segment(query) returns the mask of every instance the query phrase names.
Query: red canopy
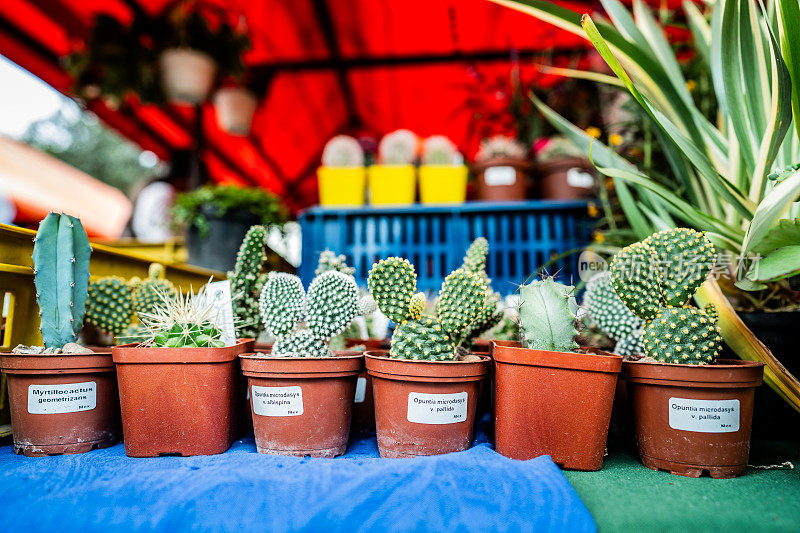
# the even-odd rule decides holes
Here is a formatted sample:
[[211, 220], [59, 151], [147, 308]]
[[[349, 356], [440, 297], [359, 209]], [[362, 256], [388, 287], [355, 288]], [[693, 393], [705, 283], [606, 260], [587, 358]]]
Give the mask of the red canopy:
[[[229, 136], [218, 129], [211, 104], [203, 105], [202, 121], [205, 137], [203, 156], [214, 181], [260, 185], [281, 195], [294, 210], [317, 202], [315, 172], [325, 141], [339, 133], [376, 135], [405, 126], [423, 136], [442, 133], [455, 141], [468, 157], [474, 153], [481, 136], [492, 130], [508, 130], [510, 123], [493, 119], [510, 99], [512, 65], [517, 65], [524, 84], [547, 85], [555, 80], [538, 72], [531, 59], [550, 64], [575, 61], [587, 47], [584, 40], [519, 12], [481, 0], [205, 0], [223, 5], [232, 16], [244, 16], [253, 45], [244, 60], [265, 88], [249, 138]], [[0, 52], [66, 94], [72, 82], [59, 61], [87, 36], [96, 14], [106, 13], [128, 22], [137, 10], [152, 16], [171, 4], [166, 0], [3, 0], [0, 4]], [[89, 105], [104, 121], [143, 147], [167, 159], [171, 150], [191, 147], [195, 110], [176, 106], [129, 105], [113, 111], [98, 101]], [[559, 2], [580, 11], [587, 11], [589, 2]]]

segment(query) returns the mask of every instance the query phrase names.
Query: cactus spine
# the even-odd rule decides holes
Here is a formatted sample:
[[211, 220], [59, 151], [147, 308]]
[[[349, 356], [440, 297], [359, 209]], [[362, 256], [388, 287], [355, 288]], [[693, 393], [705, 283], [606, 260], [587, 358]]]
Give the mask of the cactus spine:
[[233, 314], [238, 323], [237, 336], [244, 338], [257, 338], [263, 328], [259, 317], [258, 304], [260, 292], [265, 282], [265, 275], [261, 272], [267, 259], [265, 250], [267, 234], [264, 226], [257, 225], [250, 228], [244, 238], [238, 252], [234, 270], [228, 273], [231, 284], [231, 292], [233, 299]]
[[342, 254], [337, 254], [330, 250], [324, 250], [320, 255], [318, 261], [318, 265], [315, 271], [315, 276], [331, 270], [338, 271], [351, 276], [355, 275], [355, 269], [346, 264], [346, 257]]
[[573, 352], [578, 346], [574, 339], [577, 334], [575, 326], [578, 308], [574, 295], [574, 288], [557, 282], [551, 277], [520, 286], [520, 306], [519, 310], [520, 332], [520, 339], [524, 347], [531, 349], [565, 352]]
[[148, 278], [141, 280], [134, 278], [129, 281], [131, 302], [133, 307], [133, 311], [137, 314], [154, 312], [155, 306], [160, 304], [162, 300], [158, 293], [162, 293], [170, 297], [174, 297], [177, 293], [175, 286], [168, 280], [164, 278], [165, 270], [163, 265], [159, 263], [153, 263], [149, 266], [148, 273]]
[[702, 310], [689, 305], [689, 300], [699, 288], [711, 271], [716, 254], [714, 247], [703, 233], [688, 228], [677, 228], [656, 233], [641, 242], [625, 248], [611, 262], [611, 280], [617, 294], [629, 309], [645, 322], [643, 334], [643, 346], [646, 354], [660, 362], [691, 364], [708, 364], [719, 355], [721, 344], [716, 312], [712, 307]]
[[33, 262], [35, 288], [41, 324], [40, 329], [44, 343], [47, 348], [62, 348], [65, 344], [75, 341], [82, 326], [88, 292], [90, 247], [87, 235], [79, 219], [63, 214], [58, 214], [50, 212], [40, 223], [34, 243], [32, 258]]
[[588, 313], [590, 318], [603, 333], [613, 340], [617, 341], [614, 353], [625, 356], [643, 353], [642, 336], [643, 321], [629, 310], [625, 304], [617, 295], [612, 284], [610, 272], [605, 271], [597, 274], [588, 281], [586, 285], [583, 304]]
[[417, 154], [418, 144], [418, 138], [414, 133], [406, 129], [400, 129], [384, 135], [379, 144], [379, 157], [381, 162], [386, 165], [408, 165], [413, 164]]
[[461, 268], [478, 276], [486, 286], [484, 302], [475, 320], [465, 332], [463, 338], [458, 340], [458, 345], [467, 347], [471, 345], [477, 337], [496, 326], [504, 315], [499, 308], [500, 296], [494, 292], [491, 286], [491, 281], [486, 272], [486, 266], [489, 248], [487, 239], [478, 236], [468, 248]]
[[88, 296], [86, 304], [86, 321], [115, 336], [122, 334], [131, 323], [133, 316], [132, 297], [128, 282], [123, 278], [116, 276], [108, 276], [92, 280], [89, 285]]
[[422, 163], [426, 165], [443, 165], [450, 166], [459, 164], [459, 154], [458, 150], [454, 143], [444, 136], [440, 135], [434, 135], [423, 140], [422, 155]]

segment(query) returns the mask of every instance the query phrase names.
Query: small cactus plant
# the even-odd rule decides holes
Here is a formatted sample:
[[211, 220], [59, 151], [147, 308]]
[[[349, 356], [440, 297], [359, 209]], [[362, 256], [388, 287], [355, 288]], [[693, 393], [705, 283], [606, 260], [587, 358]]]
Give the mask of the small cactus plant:
[[39, 307], [40, 329], [45, 347], [60, 350], [64, 345], [75, 341], [82, 327], [86, 301], [88, 296], [89, 264], [91, 249], [86, 233], [79, 219], [66, 215], [51, 212], [40, 222], [34, 245], [32, 254], [37, 303]]
[[315, 275], [319, 275], [330, 270], [338, 271], [351, 276], [355, 274], [355, 269], [347, 265], [346, 258], [343, 254], [337, 254], [330, 250], [325, 250], [319, 254], [318, 265], [315, 271]]
[[525, 348], [561, 352], [571, 352], [579, 347], [574, 338], [577, 334], [576, 325], [578, 307], [574, 294], [574, 287], [558, 283], [551, 276], [540, 280], [533, 281], [520, 287], [520, 304], [519, 311], [520, 341]]
[[381, 311], [397, 324], [391, 340], [390, 357], [403, 359], [440, 361], [457, 359], [457, 343], [475, 320], [484, 304], [486, 291], [486, 285], [480, 277], [464, 269], [458, 269], [450, 273], [443, 282], [435, 309], [436, 317], [422, 314], [425, 303], [424, 295], [416, 292], [416, 274], [413, 266], [406, 259], [391, 257], [375, 263], [369, 274], [368, 282], [370, 293]]
[[263, 328], [258, 314], [258, 302], [261, 290], [266, 280], [266, 274], [261, 272], [267, 259], [266, 244], [267, 232], [265, 226], [255, 225], [250, 228], [244, 238], [238, 252], [234, 270], [228, 273], [231, 284], [231, 293], [233, 300], [233, 313], [238, 325], [237, 336], [244, 338], [258, 338]]
[[173, 283], [165, 278], [165, 270], [163, 265], [159, 263], [153, 263], [149, 266], [148, 273], [148, 278], [141, 280], [135, 278], [129, 281], [132, 306], [135, 313], [152, 313], [157, 305], [162, 301], [159, 295], [160, 292], [173, 297], [177, 292]]
[[491, 281], [486, 272], [486, 266], [489, 248], [488, 241], [483, 237], [477, 237], [468, 248], [461, 268], [478, 276], [486, 286], [486, 292], [483, 305], [476, 318], [459, 341], [459, 345], [468, 346], [472, 344], [477, 337], [495, 327], [503, 317], [503, 312], [499, 308], [500, 296], [491, 288]]
[[123, 278], [116, 276], [109, 276], [90, 280], [86, 305], [86, 321], [102, 330], [117, 336], [123, 333], [131, 323], [133, 316], [133, 301], [131, 292], [128, 282]]
[[719, 355], [721, 344], [716, 312], [712, 307], [702, 310], [689, 305], [689, 301], [712, 270], [716, 254], [714, 247], [704, 234], [688, 228], [678, 228], [659, 232], [638, 243], [628, 246], [615, 256], [611, 264], [611, 281], [618, 296], [632, 312], [644, 321], [643, 348], [647, 355], [660, 362], [690, 364], [709, 364]]
[[222, 332], [215, 324], [215, 308], [213, 302], [205, 294], [205, 285], [197, 293], [189, 292], [185, 294], [180, 290], [176, 293], [169, 293], [156, 289], [160, 301], [151, 312], [143, 312], [138, 315], [147, 333], [143, 336], [147, 338], [142, 344], [146, 346], [169, 348], [200, 347], [223, 347]]
[[642, 331], [644, 324], [643, 320], [636, 316], [617, 295], [612, 284], [610, 271], [596, 273], [586, 284], [583, 305], [592, 321], [603, 333], [616, 342], [614, 353], [624, 356], [643, 354]]
[[460, 154], [455, 144], [446, 137], [441, 135], [434, 135], [423, 140], [421, 162], [426, 165], [438, 165], [449, 166], [461, 164]]
[[378, 150], [380, 162], [386, 165], [408, 165], [413, 164], [417, 156], [418, 144], [418, 138], [414, 133], [406, 129], [400, 129], [387, 134], [380, 141]]
[[501, 135], [496, 135], [489, 138], [482, 140], [479, 150], [476, 156], [476, 161], [484, 161], [497, 158], [525, 159], [527, 151], [525, 147], [518, 141], [512, 138]]
[[322, 166], [347, 168], [360, 167], [364, 165], [364, 152], [358, 140], [350, 136], [344, 135], [337, 135], [328, 141], [323, 149], [322, 158]]
[[271, 272], [268, 276], [260, 297], [259, 306], [263, 322], [269, 332], [277, 339], [273, 346], [272, 355], [287, 357], [324, 357], [331, 354], [329, 343], [331, 338], [345, 330], [357, 315], [359, 310], [359, 295], [357, 285], [352, 277], [337, 271], [328, 271], [313, 279], [306, 294], [299, 279], [295, 275]]

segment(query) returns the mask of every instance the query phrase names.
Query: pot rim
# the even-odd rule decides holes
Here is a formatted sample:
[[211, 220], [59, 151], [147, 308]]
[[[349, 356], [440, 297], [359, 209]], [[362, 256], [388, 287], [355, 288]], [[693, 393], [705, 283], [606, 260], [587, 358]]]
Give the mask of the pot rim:
[[532, 366], [581, 371], [610, 373], [614, 374], [619, 373], [622, 368], [623, 357], [590, 347], [580, 347], [584, 350], [591, 350], [595, 353], [563, 352], [524, 348], [517, 342], [492, 340], [492, 357], [499, 364], [505, 364], [525, 366]]
[[247, 353], [239, 354], [243, 375], [256, 378], [318, 378], [354, 376], [362, 372], [363, 366], [363, 352], [355, 350], [336, 350], [334, 356], [318, 357], [277, 357], [262, 353]]
[[253, 339], [237, 339], [236, 344], [231, 346], [217, 347], [183, 347], [177, 348], [142, 346], [138, 343], [132, 343], [112, 347], [112, 357], [115, 364], [194, 364], [223, 363], [235, 361], [239, 354], [250, 349], [253, 343]]
[[760, 362], [734, 359], [718, 359], [715, 363], [706, 365], [696, 365], [667, 363], [643, 361], [624, 361], [623, 366], [624, 380], [635, 383], [682, 387], [731, 388], [743, 388], [759, 386], [762, 382], [764, 363]]
[[91, 353], [71, 354], [28, 354], [0, 353], [0, 369], [6, 374], [63, 374], [93, 372], [114, 372], [114, 363], [111, 357], [111, 349]]
[[473, 172], [478, 173], [485, 171], [488, 168], [498, 166], [511, 166], [516, 170], [524, 172], [532, 169], [534, 166], [530, 159], [520, 159], [508, 157], [496, 157], [494, 158], [490, 158], [483, 161], [475, 161], [471, 166]]
[[372, 376], [390, 379], [418, 381], [469, 381], [480, 380], [488, 374], [488, 366], [491, 360], [490, 356], [469, 352], [481, 359], [477, 361], [437, 361], [397, 359], [386, 356], [389, 350], [371, 350], [364, 353], [367, 371]]

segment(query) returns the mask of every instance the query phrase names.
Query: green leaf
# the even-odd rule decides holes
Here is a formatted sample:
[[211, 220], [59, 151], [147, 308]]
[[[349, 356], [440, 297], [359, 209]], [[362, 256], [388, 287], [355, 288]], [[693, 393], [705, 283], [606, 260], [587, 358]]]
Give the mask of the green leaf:
[[780, 24], [779, 34], [784, 61], [792, 81], [791, 107], [793, 111], [795, 127], [798, 137], [800, 137], [800, 30], [800, 4], [795, 0], [776, 0], [777, 13]]
[[743, 243], [742, 254], [745, 255], [755, 248], [784, 214], [800, 195], [800, 170], [793, 172], [790, 176], [776, 186], [762, 201], [759, 205], [747, 230]]
[[710, 26], [705, 17], [692, 1], [684, 0], [683, 4], [683, 10], [686, 15], [688, 24], [694, 38], [694, 42], [695, 46], [707, 65], [711, 65], [711, 53], [710, 49], [712, 38], [712, 34]]
[[782, 247], [766, 255], [756, 262], [748, 274], [747, 279], [754, 281], [773, 281], [786, 278], [795, 275], [800, 274], [800, 245]]
[[768, 230], [768, 231], [758, 244], [752, 248], [753, 253], [765, 254], [782, 247], [800, 244], [800, 219], [780, 219], [777, 225]]

